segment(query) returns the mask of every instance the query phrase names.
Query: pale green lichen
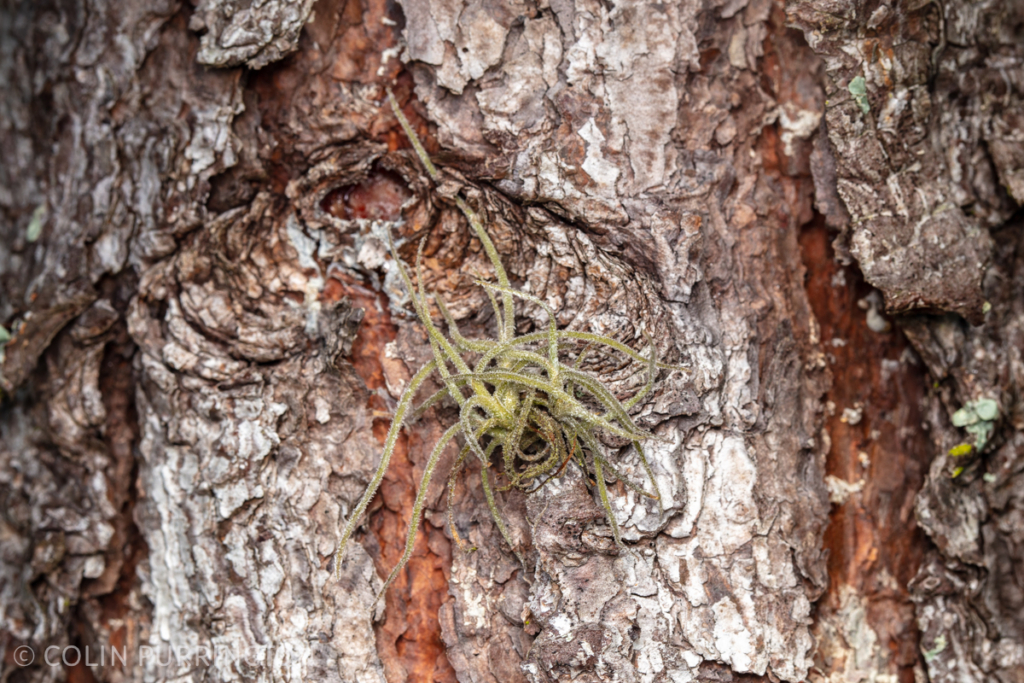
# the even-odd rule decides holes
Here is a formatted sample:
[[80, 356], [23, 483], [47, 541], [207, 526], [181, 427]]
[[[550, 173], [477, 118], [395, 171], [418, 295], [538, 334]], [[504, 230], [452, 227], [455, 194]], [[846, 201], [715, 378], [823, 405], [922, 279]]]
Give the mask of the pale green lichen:
[[991, 399], [983, 398], [966, 404], [952, 415], [951, 421], [954, 426], [963, 428], [967, 432], [975, 437], [973, 446], [978, 452], [982, 451], [987, 444], [994, 430], [995, 424], [999, 417], [999, 410], [997, 402]]
[[38, 240], [41, 235], [43, 223], [47, 210], [46, 204], [42, 203], [33, 212], [26, 230], [25, 240], [31, 244]]
[[[460, 196], [454, 202], [466, 217], [496, 272], [497, 283], [477, 281], [487, 292], [497, 320], [498, 339], [466, 339], [440, 297], [434, 297], [450, 335], [444, 336], [432, 319], [420, 269], [424, 240], [420, 243], [415, 265], [415, 282], [391, 242], [391, 252], [419, 320], [426, 329], [434, 358], [414, 375], [400, 399], [385, 441], [381, 462], [343, 529], [335, 562], [339, 574], [345, 548], [382, 481], [404, 421], [446, 398], [451, 398], [459, 408], [459, 420], [444, 433], [431, 452], [417, 492], [403, 556], [387, 578], [378, 596], [378, 600], [411, 557], [429, 485], [446, 446], [458, 436], [464, 442], [448, 478], [448, 511], [451, 535], [460, 548], [468, 551], [453, 522], [451, 509], [457, 478], [469, 456], [475, 456], [481, 463], [481, 482], [487, 504], [499, 532], [519, 559], [523, 560], [501, 517], [494, 492], [516, 489], [530, 495], [561, 474], [570, 461], [580, 468], [597, 491], [617, 547], [624, 548], [605, 479], [606, 471], [632, 491], [662, 503], [652, 472], [640, 443], [653, 435], [635, 425], [628, 412], [652, 391], [658, 369], [683, 369], [659, 363], [653, 341], [648, 337], [650, 351], [645, 357], [615, 339], [600, 335], [557, 329], [554, 313], [542, 299], [512, 288], [496, 249], [478, 216]], [[599, 380], [579, 369], [584, 356], [591, 350], [605, 346], [647, 366], [647, 384], [630, 399], [620, 402]], [[613, 464], [595, 433], [602, 431], [628, 440], [636, 450], [654, 491], [650, 492], [627, 480]], [[545, 331], [515, 336], [514, 301], [517, 297], [537, 305], [548, 315]], [[438, 181], [438, 173], [389, 89], [390, 106], [432, 180]], [[414, 397], [429, 377], [436, 372], [444, 387], [411, 411]], [[585, 342], [572, 365], [565, 364], [560, 356]], [[491, 459], [500, 450], [500, 468]], [[600, 406], [601, 413], [590, 409], [591, 405]]]
[[947, 640], [944, 634], [940, 634], [933, 640], [933, 648], [928, 650], [923, 650], [922, 653], [925, 662], [930, 662], [947, 648]]
[[867, 96], [866, 82], [863, 76], [857, 76], [848, 83], [848, 89], [851, 94], [863, 113], [866, 114], [870, 112], [870, 105]]

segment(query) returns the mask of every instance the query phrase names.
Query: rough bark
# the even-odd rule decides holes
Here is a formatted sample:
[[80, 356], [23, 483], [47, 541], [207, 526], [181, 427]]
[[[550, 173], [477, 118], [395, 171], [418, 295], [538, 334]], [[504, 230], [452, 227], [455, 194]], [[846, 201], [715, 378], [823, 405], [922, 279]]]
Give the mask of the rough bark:
[[[59, 0], [0, 4], [0, 72], [5, 95], [0, 137], [1, 320], [13, 333], [2, 360], [0, 625], [5, 677], [22, 680], [631, 681], [758, 680], [1024, 680], [1021, 511], [1024, 507], [1024, 244], [1013, 212], [1024, 197], [1022, 11], [1020, 3], [686, 0], [674, 3], [385, 0], [127, 2]], [[397, 396], [431, 351], [384, 246], [391, 230], [405, 255], [426, 235], [425, 277], [471, 336], [493, 328], [484, 293], [472, 282], [488, 263], [450, 198], [460, 191], [483, 217], [516, 286], [548, 301], [563, 328], [605, 333], [640, 348], [651, 333], [662, 356], [690, 370], [665, 374], [635, 419], [660, 437], [646, 446], [665, 504], [665, 515], [621, 485], [613, 487], [616, 515], [634, 555], [617, 551], [595, 494], [575, 469], [537, 494], [501, 498], [524, 569], [492, 525], [474, 467], [459, 484], [455, 521], [478, 551], [452, 551], [438, 479], [413, 559], [380, 607], [372, 597], [398, 556], [428, 450], [455, 414], [441, 405], [405, 431], [386, 481], [337, 581], [332, 572], [340, 528], [373, 472]], [[955, 462], [946, 452], [966, 438], [950, 421], [955, 410], [982, 397], [997, 400], [1000, 415], [982, 455]], [[445, 174], [439, 187], [428, 182], [382, 99], [390, 83]], [[47, 666], [40, 655], [51, 645], [127, 649], [126, 664]], [[643, 383], [643, 368], [594, 363], [588, 368], [623, 395]], [[523, 331], [546, 321], [539, 306], [516, 309]], [[20, 644], [39, 654], [31, 667], [13, 659]], [[627, 474], [641, 467], [622, 449]], [[837, 265], [826, 243], [835, 230]]]
[[[1024, 137], [1024, 6], [1020, 3], [912, 2], [908, 3], [792, 2], [790, 17], [824, 61], [828, 98], [825, 121], [834, 160], [823, 147], [816, 181], [835, 184], [850, 216], [834, 215], [841, 232], [836, 249], [855, 258], [867, 281], [881, 289], [889, 312], [923, 311], [897, 320], [928, 371], [932, 384], [921, 405], [924, 444], [932, 459], [915, 507], [918, 522], [934, 543], [910, 586], [921, 634], [921, 648], [931, 681], [1024, 681], [1024, 594], [1021, 589], [1022, 414], [1021, 315], [1021, 215], [1012, 216], [1024, 200]], [[986, 445], [971, 456], [951, 456], [952, 447], [975, 440], [952, 423], [955, 411], [982, 398], [998, 403], [998, 416]], [[865, 86], [858, 102], [857, 77]]]

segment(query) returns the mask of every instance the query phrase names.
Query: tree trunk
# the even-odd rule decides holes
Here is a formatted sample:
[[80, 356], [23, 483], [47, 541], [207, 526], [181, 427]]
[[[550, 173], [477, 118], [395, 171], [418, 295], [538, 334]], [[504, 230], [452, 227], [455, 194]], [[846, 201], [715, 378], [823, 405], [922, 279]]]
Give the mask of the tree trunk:
[[[0, 681], [755, 681], [1024, 681], [1024, 228], [1018, 208], [1024, 196], [1024, 3], [992, 0], [684, 0], [676, 3], [380, 0], [7, 1], [0, 3], [2, 286], [0, 320], [12, 334], [1, 351]], [[631, 553], [619, 551], [587, 477], [573, 467], [535, 494], [499, 494], [515, 549], [503, 541], [488, 513], [478, 467], [469, 467], [456, 488], [454, 522], [476, 551], [462, 554], [448, 532], [443, 477], [433, 483], [413, 558], [378, 606], [373, 595], [401, 555], [415, 492], [432, 446], [458, 413], [442, 403], [404, 430], [382, 488], [335, 577], [340, 530], [375, 470], [398, 396], [432, 352], [386, 247], [391, 232], [407, 262], [424, 236], [426, 287], [444, 297], [467, 337], [496, 329], [478, 279], [491, 267], [452, 198], [458, 193], [482, 216], [516, 288], [546, 300], [562, 328], [608, 334], [639, 350], [649, 334], [662, 357], [689, 370], [664, 373], [633, 419], [659, 436], [645, 445], [666, 510], [612, 485], [613, 508]], [[441, 184], [430, 183], [385, 102], [389, 84], [443, 172]], [[594, 363], [591, 370], [622, 397], [644, 383], [644, 367]], [[519, 301], [519, 331], [546, 325], [543, 308]], [[643, 470], [628, 447], [618, 456], [627, 474]]]

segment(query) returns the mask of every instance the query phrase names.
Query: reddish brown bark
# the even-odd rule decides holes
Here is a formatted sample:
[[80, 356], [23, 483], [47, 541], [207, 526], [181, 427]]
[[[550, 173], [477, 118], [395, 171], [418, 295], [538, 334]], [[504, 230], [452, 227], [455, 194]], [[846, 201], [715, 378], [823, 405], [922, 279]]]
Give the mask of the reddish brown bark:
[[[872, 292], [855, 267], [837, 264], [831, 245], [833, 235], [820, 218], [801, 232], [801, 245], [807, 270], [806, 284], [833, 379], [827, 398], [827, 429], [831, 439], [826, 474], [861, 488], [833, 507], [823, 543], [829, 552], [829, 588], [819, 605], [819, 613], [841, 611], [846, 587], [865, 599], [867, 619], [902, 682], [914, 681], [914, 666], [920, 663], [917, 626], [907, 584], [916, 575], [929, 544], [914, 518], [914, 502], [931, 458], [927, 434], [923, 431], [920, 404], [927, 392], [925, 371], [898, 327], [879, 333], [868, 328], [865, 310], [857, 304]], [[826, 671], [842, 671], [846, 662], [824, 661], [819, 665]]]
[[[432, 683], [455, 682], [455, 673], [447, 659], [437, 614], [441, 604], [447, 600], [447, 583], [451, 567], [451, 546], [445, 535], [425, 520], [420, 522], [414, 554], [385, 595], [387, 619], [376, 626], [378, 649], [389, 682]], [[431, 447], [417, 430], [410, 435], [408, 429], [399, 439], [377, 498], [371, 505], [369, 528], [375, 538], [367, 543], [379, 575], [386, 578], [403, 554], [424, 457]], [[325, 291], [327, 297], [346, 297], [364, 313], [348, 359], [370, 391], [386, 389], [384, 363], [401, 366], [390, 372], [401, 372], [404, 368], [402, 361], [387, 357], [385, 346], [395, 340], [398, 329], [392, 322], [387, 297], [357, 282], [344, 282], [338, 277], [330, 279]], [[325, 200], [331, 211], [342, 215], [386, 219], [398, 216], [401, 204], [408, 196], [408, 190], [391, 174], [377, 174], [360, 185], [336, 191]], [[378, 394], [370, 394], [369, 410], [380, 416], [374, 420], [373, 431], [379, 446], [383, 446], [390, 422], [387, 406]], [[410, 459], [410, 441], [420, 456], [416, 462]]]

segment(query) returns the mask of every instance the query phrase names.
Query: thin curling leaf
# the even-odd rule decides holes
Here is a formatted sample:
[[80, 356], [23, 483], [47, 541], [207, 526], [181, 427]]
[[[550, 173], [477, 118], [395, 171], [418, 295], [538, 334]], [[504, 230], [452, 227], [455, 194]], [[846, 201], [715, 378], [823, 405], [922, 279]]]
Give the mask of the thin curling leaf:
[[[625, 344], [613, 338], [603, 335], [579, 331], [567, 330], [560, 330], [557, 334], [559, 339], [583, 341], [596, 345], [607, 346], [623, 354], [636, 361], [645, 363], [649, 360]], [[547, 334], [544, 332], [535, 332], [520, 336], [515, 340], [517, 344], [523, 344], [538, 343], [542, 337]], [[658, 369], [673, 371], [689, 372], [689, 368], [685, 366], [662, 363], [658, 361], [656, 365]], [[652, 340], [645, 334], [652, 345]]]
[[420, 160], [423, 164], [430, 178], [436, 181], [438, 177], [438, 173], [428, 154], [401, 109], [390, 87], [386, 87], [386, 91], [390, 105], [403, 130], [413, 146], [416, 153]]
[[425, 301], [421, 299], [404, 265], [401, 260], [389, 235], [389, 246], [402, 280], [406, 286], [420, 320], [427, 329], [428, 335], [432, 344], [437, 344], [445, 353], [445, 361], [452, 362], [460, 373], [468, 373], [469, 369], [465, 362], [448, 341], [434, 325]]
[[430, 361], [414, 375], [400, 400], [387, 435], [381, 461], [371, 481], [344, 528], [336, 556], [336, 573], [340, 578], [341, 568], [341, 563], [346, 546], [367, 507], [378, 489], [389, 464], [400, 431], [406, 415], [416, 393], [428, 376], [432, 373], [436, 366], [435, 361]]
[[[626, 345], [610, 337], [591, 333], [567, 330], [561, 330], [557, 332], [558, 340], [577, 340], [607, 346], [637, 361], [645, 363], [649, 360]], [[478, 363], [476, 368], [480, 369], [509, 350], [518, 346], [542, 343], [547, 340], [548, 332], [544, 331], [526, 334], [500, 343], [492, 347]], [[685, 366], [671, 365], [658, 362], [657, 369], [690, 372]]]
[[429, 310], [428, 299], [423, 282], [424, 280], [422, 270], [422, 260], [424, 248], [427, 240], [425, 235], [418, 244], [415, 262], [416, 283], [419, 299], [423, 304], [424, 309], [429, 317]]
[[589, 432], [585, 430], [580, 433], [581, 438], [593, 454], [594, 468], [594, 476], [602, 506], [605, 510], [616, 546], [629, 552], [635, 556], [635, 553], [624, 545], [615, 515], [611, 505], [603, 472], [602, 465], [606, 460], [601, 454], [602, 450], [595, 437]]
[[451, 427], [444, 433], [435, 446], [422, 475], [420, 486], [413, 505], [412, 516], [406, 539], [406, 543], [403, 555], [391, 572], [375, 599], [380, 599], [397, 576], [405, 566], [413, 553], [416, 535], [422, 515], [428, 487], [441, 455], [451, 439], [455, 437], [459, 430], [459, 425]]
[[[446, 388], [440, 389], [422, 402], [413, 412], [412, 417], [417, 419], [427, 412], [428, 409], [441, 402], [447, 396], [451, 394], [447, 385]], [[461, 379], [457, 381], [453, 380], [452, 385], [457, 388], [467, 384], [469, 380]], [[461, 392], [456, 390], [455, 393], [456, 396], [462, 396]]]
[[529, 482], [552, 471], [561, 463], [567, 462], [574, 452], [568, 450], [564, 442], [563, 435], [559, 430], [551, 433], [548, 445], [548, 456], [545, 460], [527, 467], [518, 477], [514, 485], [518, 488], [524, 488], [523, 481]]
[[[550, 470], [553, 460], [557, 459], [564, 446], [560, 432], [554, 429], [543, 429], [543, 425], [538, 425], [542, 430], [542, 439], [546, 444], [544, 448], [536, 458], [532, 458], [522, 453], [522, 443], [513, 442], [507, 447], [515, 456], [505, 461], [506, 471], [506, 476], [509, 480], [509, 484], [506, 488], [524, 488], [523, 480], [531, 480]], [[517, 471], [511, 462], [517, 458], [528, 465], [521, 471]], [[511, 433], [505, 442], [511, 441], [515, 438]], [[547, 460], [543, 459], [544, 454], [547, 454]], [[540, 415], [536, 413], [535, 419]]]
[[539, 377], [521, 373], [491, 370], [476, 375], [486, 381], [494, 381], [515, 382], [521, 384], [524, 388], [531, 387], [547, 392], [549, 397], [555, 398], [557, 403], [554, 409], [557, 418], [564, 417], [573, 417], [606, 431], [611, 434], [633, 441], [643, 439], [654, 438], [653, 434], [639, 430], [628, 430], [614, 425], [601, 416], [591, 413], [576, 400], [557, 387], [552, 387], [550, 383]]
[[511, 286], [496, 249], [493, 243], [476, 215], [461, 198], [457, 197], [456, 204], [461, 209], [483, 245], [486, 253], [495, 269], [498, 278], [499, 284], [503, 289], [502, 304], [502, 317], [503, 323], [500, 328], [502, 342], [510, 337], [514, 331], [514, 306], [511, 291]]
[[499, 332], [499, 339], [505, 339], [509, 338], [509, 334], [505, 330], [505, 322], [496, 298], [491, 290], [485, 290], [493, 310], [495, 314]]
[[[497, 251], [494, 245], [479, 219], [476, 215], [460, 197], [456, 197], [456, 203], [458, 207], [464, 214], [483, 245], [484, 249], [496, 272], [500, 286], [509, 287], [510, 283]], [[392, 110], [410, 141], [432, 180], [437, 181], [438, 173], [418, 137], [401, 110], [390, 88], [386, 88]], [[505, 294], [503, 298], [503, 318], [504, 324], [501, 328], [503, 341], [514, 330], [514, 309], [511, 295]]]
[[630, 429], [641, 438], [653, 438], [653, 434], [642, 432], [635, 425], [621, 402], [599, 381], [588, 375], [567, 367], [565, 371], [566, 376], [589, 393], [605, 407], [611, 415], [623, 428]]
[[491, 349], [495, 343], [491, 340], [471, 340], [462, 336], [456, 322], [447, 308], [441, 296], [435, 296], [435, 301], [445, 320], [448, 326], [449, 334], [459, 349], [476, 353], [485, 353]]
[[449, 476], [447, 487], [447, 515], [450, 532], [459, 549], [465, 552], [471, 552], [476, 548], [468, 549], [461, 537], [454, 522], [453, 511], [454, 494], [457, 483], [458, 477], [470, 452], [470, 448], [466, 446], [462, 448]]
[[448, 394], [461, 408], [465, 403], [466, 399], [461, 390], [462, 387], [470, 384], [471, 378], [467, 375], [460, 375], [461, 380], [455, 380], [449, 370], [443, 353], [438, 345], [431, 341], [430, 345], [431, 349], [434, 354], [438, 372], [445, 386], [445, 390]]
[[[457, 478], [463, 467], [468, 456], [472, 452], [468, 445], [463, 447], [453, 468], [448, 480], [447, 513], [449, 528], [453, 538], [462, 551], [468, 553], [476, 550], [476, 547], [467, 548], [460, 535], [454, 523], [453, 512], [453, 508], [454, 494], [457, 483]], [[493, 441], [488, 447], [486, 451], [486, 455], [488, 460], [495, 449], [499, 445], [497, 441]]]
[[488, 507], [492, 515], [492, 517], [501, 535], [525, 569], [526, 563], [523, 557], [513, 542], [497, 507], [493, 491], [490, 486], [488, 474], [488, 467], [485, 465], [481, 470], [481, 481]]
[[508, 436], [503, 450], [505, 473], [511, 480], [515, 477], [514, 462], [517, 457], [521, 457], [522, 453], [520, 447], [529, 413], [532, 408], [534, 396], [536, 390], [531, 388], [527, 393], [525, 400], [521, 401], [520, 410], [516, 415], [512, 431]]
[[[558, 345], [557, 326], [554, 313], [550, 307], [541, 299], [533, 295], [515, 290], [507, 286], [495, 285], [481, 281], [477, 281], [478, 284], [488, 289], [493, 289], [534, 303], [542, 308], [546, 313], [548, 317], [548, 340], [549, 360], [553, 367], [557, 369], [558, 361]], [[552, 381], [557, 381], [557, 371], [553, 371]]]
[[483, 405], [479, 397], [475, 396], [469, 399], [463, 407], [460, 413], [460, 424], [462, 428], [463, 437], [485, 467], [488, 463], [488, 458], [477, 437], [477, 431], [476, 426], [472, 423], [475, 416], [473, 411]]
[[[441, 345], [460, 372], [467, 372], [469, 367], [434, 326], [430, 314], [427, 296], [424, 289], [422, 271], [422, 257], [427, 238], [423, 237], [420, 241], [418, 246], [415, 265], [417, 290], [422, 309], [422, 315], [429, 320], [429, 327], [436, 332], [438, 337], [434, 343]], [[460, 339], [468, 346], [469, 340], [462, 339], [458, 332], [453, 320], [448, 313], [440, 297], [435, 297], [440, 308], [449, 325], [449, 332], [453, 332], [452, 328], [455, 328], [453, 338], [456, 342], [456, 346], [460, 346]], [[481, 392], [477, 389], [478, 396]]]
[[648, 492], [642, 487], [632, 482], [622, 473], [607, 459], [602, 457], [602, 465], [609, 470], [614, 478], [622, 483], [628, 488], [641, 496], [655, 500], [659, 503], [659, 515], [663, 514], [663, 509], [661, 506], [661, 496], [656, 483], [653, 478], [653, 474], [648, 470], [647, 474], [655, 490], [655, 493]]
[[537, 476], [547, 475], [532, 490], [525, 490], [527, 495], [537, 492], [552, 479], [559, 477], [563, 474], [565, 469], [568, 464], [577, 453], [578, 441], [574, 432], [563, 457], [556, 452], [552, 452], [552, 458], [541, 464], [544, 466], [538, 470]]
[[[587, 354], [593, 346], [593, 344], [588, 342], [578, 355], [576, 360], [573, 365], [573, 369], [578, 370], [582, 367], [582, 364]], [[570, 395], [576, 395], [575, 388], [570, 380], [566, 385], [566, 392]]]
[[579, 370], [582, 366], [582, 364], [588, 354], [594, 346], [593, 342], [588, 342], [580, 352], [578, 355], [576, 360], [573, 365], [573, 368]]
[[595, 455], [594, 460], [594, 474], [602, 506], [605, 510], [616, 546], [624, 548], [619, 529], [610, 501], [602, 470], [602, 458]]
[[640, 457], [642, 465], [649, 480], [656, 493], [652, 496], [658, 501], [659, 516], [664, 515], [663, 501], [656, 479], [640, 443], [638, 441], [633, 443]]
[[628, 410], [640, 403], [653, 388], [656, 379], [658, 363], [657, 350], [653, 340], [645, 331], [644, 335], [648, 342], [650, 347], [650, 352], [648, 364], [648, 380], [643, 389], [626, 402], [622, 404], [624, 409]]
[[640, 486], [631, 482], [628, 478], [615, 467], [611, 463], [608, 459], [602, 456], [594, 456], [601, 458], [603, 467], [607, 468], [614, 479], [623, 483], [627, 488], [644, 497], [656, 500], [660, 498], [660, 493], [651, 493], [645, 490]]

